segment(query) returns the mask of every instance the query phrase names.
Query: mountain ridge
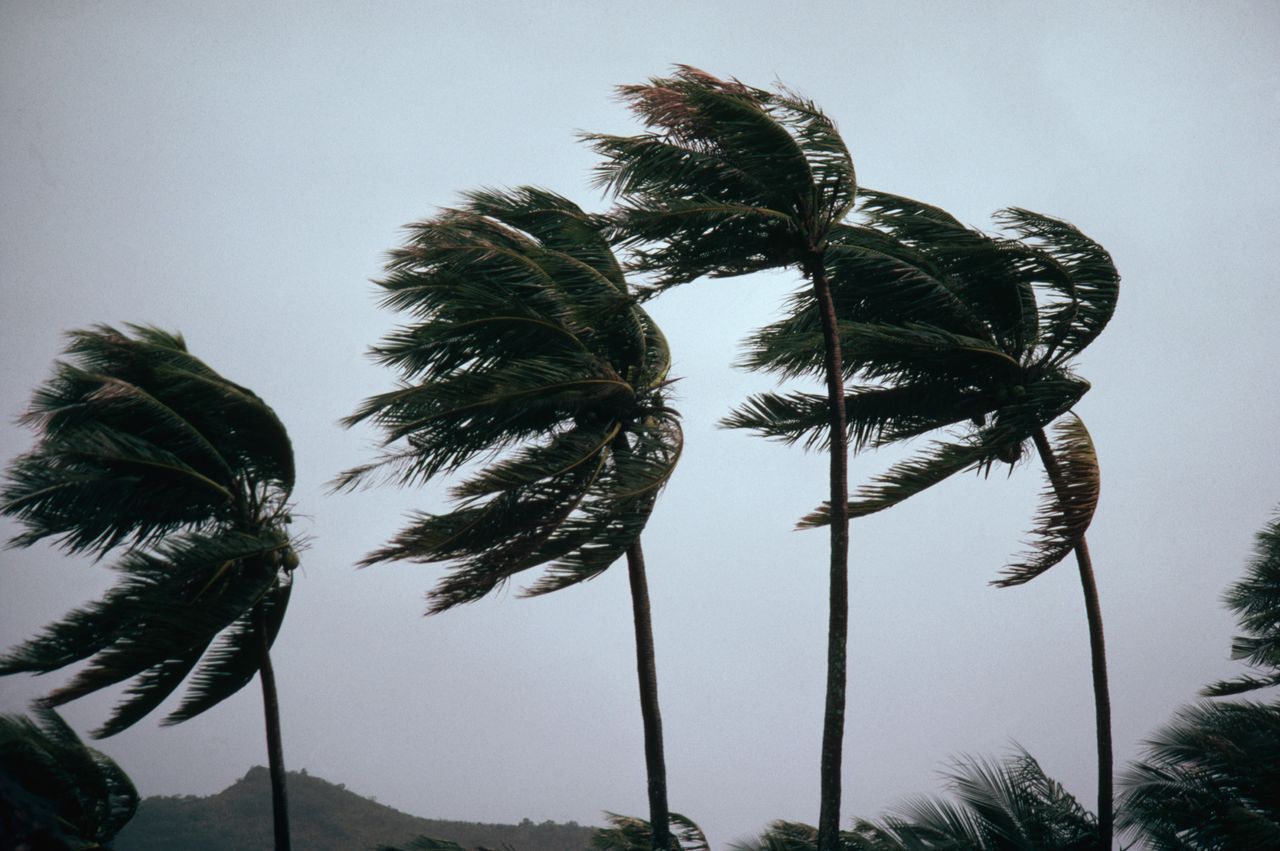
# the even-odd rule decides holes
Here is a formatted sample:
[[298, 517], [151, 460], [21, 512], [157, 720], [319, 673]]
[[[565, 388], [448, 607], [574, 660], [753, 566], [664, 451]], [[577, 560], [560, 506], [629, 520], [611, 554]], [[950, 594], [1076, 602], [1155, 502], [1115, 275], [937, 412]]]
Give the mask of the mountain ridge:
[[[303, 772], [288, 772], [289, 808], [294, 847], [308, 851], [372, 851], [380, 845], [402, 845], [420, 835], [456, 842], [464, 847], [511, 848], [521, 851], [587, 851], [595, 828], [571, 822], [562, 825], [551, 821], [536, 824], [526, 818], [520, 825], [491, 824], [426, 818], [410, 815], [350, 791], [343, 786]], [[270, 783], [267, 768], [253, 765], [243, 777], [220, 792], [207, 796], [155, 796], [144, 799], [133, 819], [112, 843], [116, 851], [269, 851], [273, 846]]]

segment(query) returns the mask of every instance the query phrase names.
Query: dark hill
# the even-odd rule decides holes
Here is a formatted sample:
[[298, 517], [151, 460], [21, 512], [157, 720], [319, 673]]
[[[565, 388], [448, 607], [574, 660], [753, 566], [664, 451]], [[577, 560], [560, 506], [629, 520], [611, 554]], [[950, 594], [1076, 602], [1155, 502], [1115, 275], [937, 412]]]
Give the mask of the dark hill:
[[[414, 817], [307, 774], [288, 773], [289, 808], [294, 847], [303, 851], [370, 851], [380, 844], [402, 844], [419, 835], [454, 841], [467, 848], [509, 846], [520, 851], [586, 851], [594, 829], [549, 821], [537, 825], [527, 819], [518, 826], [437, 820]], [[273, 846], [269, 777], [266, 768], [252, 767], [243, 778], [221, 792], [207, 797], [150, 797], [143, 801], [134, 819], [118, 836], [113, 846], [118, 851], [268, 851]]]

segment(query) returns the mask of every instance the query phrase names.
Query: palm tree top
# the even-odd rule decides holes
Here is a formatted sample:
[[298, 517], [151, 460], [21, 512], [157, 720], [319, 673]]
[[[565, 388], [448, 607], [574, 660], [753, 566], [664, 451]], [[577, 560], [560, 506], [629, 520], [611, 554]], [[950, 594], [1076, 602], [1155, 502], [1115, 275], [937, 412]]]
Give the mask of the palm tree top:
[[489, 190], [468, 194], [463, 205], [411, 226], [408, 244], [392, 253], [381, 287], [384, 305], [410, 315], [412, 322], [392, 332], [373, 351], [374, 358], [401, 373], [401, 387], [367, 400], [346, 424], [370, 421], [382, 431], [384, 451], [376, 461], [342, 474], [336, 486], [352, 486], [380, 475], [402, 484], [418, 483], [478, 462], [487, 462], [450, 490], [457, 508], [442, 514], [416, 514], [401, 534], [365, 559], [365, 564], [397, 559], [454, 563], [450, 573], [431, 594], [433, 613], [482, 597], [520, 571], [546, 564], [546, 574], [526, 592], [537, 595], [591, 578], [617, 560], [640, 533], [680, 453], [680, 426], [666, 399], [671, 356], [664, 337], [632, 296], [604, 233], [605, 222], [548, 190], [524, 187], [506, 192]]
[[189, 683], [184, 701], [165, 719], [172, 724], [201, 713], [242, 688], [258, 670], [260, 629], [273, 641], [283, 619], [298, 558], [286, 530], [294, 470], [288, 434], [272, 410], [254, 393], [228, 380], [189, 353], [181, 336], [147, 326], [129, 325], [123, 331], [100, 325], [71, 333], [65, 359], [56, 363], [53, 375], [36, 393], [23, 421], [39, 433], [35, 448], [11, 462], [0, 495], [0, 512], [17, 518], [26, 528], [10, 545], [27, 546], [47, 537], [57, 538], [66, 550], [102, 556], [122, 546], [126, 551], [111, 566], [122, 578], [102, 599], [77, 609], [0, 658], [0, 675], [50, 672], [88, 659], [70, 682], [44, 698], [45, 705], [56, 706], [117, 683], [132, 681], [107, 722], [94, 736], [117, 734], [158, 707], [184, 680]]
[[202, 529], [255, 517], [284, 515], [294, 480], [293, 455], [287, 433], [273, 411], [255, 393], [228, 380], [189, 353], [182, 337], [150, 326], [126, 325], [124, 332], [103, 324], [69, 333], [65, 360], [56, 361], [53, 376], [37, 390], [21, 422], [39, 433], [35, 448], [11, 462], [0, 490], [0, 513], [15, 517], [27, 528], [9, 544], [26, 547], [46, 537], [56, 538], [67, 551], [102, 554], [121, 544], [145, 545], [179, 529]]
[[[990, 235], [966, 226], [941, 209], [897, 195], [861, 189], [856, 221], [833, 228], [826, 255], [839, 324], [847, 390], [848, 429], [854, 450], [878, 447], [942, 431], [947, 435], [863, 486], [848, 505], [852, 518], [882, 511], [963, 470], [989, 471], [996, 462], [1014, 463], [1023, 455], [1023, 444], [1069, 412], [1091, 386], [1072, 369], [1072, 359], [1095, 339], [1114, 314], [1120, 278], [1107, 251], [1066, 221], [1014, 207], [995, 214], [1005, 233]], [[1010, 567], [998, 584], [1023, 583], [1062, 559], [1090, 522], [1099, 493], [1098, 466], [1088, 432], [1074, 416], [1058, 424], [1056, 449], [1070, 487], [1067, 499], [1048, 487], [1028, 555]], [[823, 366], [817, 310], [809, 293], [795, 293], [787, 317], [757, 332], [750, 340], [742, 365], [790, 377], [822, 375]], [[812, 392], [757, 394], [723, 422], [730, 427], [751, 428], [767, 436], [812, 447], [826, 445], [824, 397]], [[826, 506], [801, 520], [803, 527], [827, 523]]]
[[594, 134], [583, 137], [606, 159], [597, 169], [597, 183], [624, 200], [615, 220], [625, 243], [635, 247], [633, 268], [654, 273], [658, 289], [707, 275], [720, 277], [802, 262], [806, 254], [820, 248], [832, 227], [851, 209], [857, 190], [853, 161], [833, 122], [816, 105], [782, 86], [773, 91], [754, 88], [732, 79], [724, 80], [689, 66], [677, 66], [671, 76], [619, 88], [620, 97], [652, 132], [637, 136]]

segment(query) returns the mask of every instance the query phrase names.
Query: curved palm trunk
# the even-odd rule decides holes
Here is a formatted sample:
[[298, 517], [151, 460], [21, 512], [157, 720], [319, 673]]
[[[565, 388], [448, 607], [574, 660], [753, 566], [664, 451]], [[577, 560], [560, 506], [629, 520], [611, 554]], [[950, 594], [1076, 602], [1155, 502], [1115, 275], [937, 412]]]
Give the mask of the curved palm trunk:
[[825, 367], [828, 398], [830, 438], [830, 582], [827, 678], [820, 774], [820, 809], [817, 841], [818, 851], [837, 851], [839, 840], [842, 756], [846, 699], [848, 612], [848, 533], [847, 434], [841, 350], [832, 295], [821, 253], [817, 251], [806, 265], [820, 314], [825, 346]]
[[260, 606], [254, 612], [259, 642], [259, 676], [262, 687], [269, 767], [272, 793], [275, 851], [291, 851], [291, 841], [288, 821], [285, 772], [278, 702], [274, 673], [269, 654], [270, 640]]
[[668, 851], [671, 847], [665, 761], [661, 719], [658, 700], [656, 664], [644, 559], [639, 538], [627, 549], [627, 561], [631, 595], [636, 646], [636, 658], [643, 725], [652, 846], [655, 851]]
[[[1102, 616], [1095, 578], [1086, 539], [1082, 534], [1074, 547], [1084, 599], [1090, 639], [1093, 688], [1094, 692], [1098, 764], [1098, 800], [1097, 809], [1099, 836], [1099, 850], [1108, 851], [1112, 847], [1113, 826], [1113, 748], [1111, 728], [1111, 713]], [[1064, 488], [1058, 463], [1042, 428], [1032, 436], [1054, 490], [1062, 494]]]

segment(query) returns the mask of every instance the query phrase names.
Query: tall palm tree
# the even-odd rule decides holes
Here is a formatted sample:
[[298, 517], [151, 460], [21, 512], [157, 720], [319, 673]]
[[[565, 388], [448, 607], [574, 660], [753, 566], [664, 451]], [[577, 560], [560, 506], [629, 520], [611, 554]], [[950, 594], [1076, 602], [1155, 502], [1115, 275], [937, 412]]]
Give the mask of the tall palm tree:
[[37, 390], [23, 421], [39, 434], [35, 448], [11, 462], [0, 490], [0, 512], [18, 519], [26, 529], [9, 543], [21, 547], [52, 537], [68, 552], [101, 556], [124, 549], [114, 568], [122, 578], [101, 600], [75, 610], [0, 659], [0, 675], [49, 672], [85, 660], [90, 662], [67, 684], [42, 700], [52, 707], [131, 679], [124, 698], [94, 737], [113, 736], [148, 715], [186, 679], [185, 698], [163, 723], [174, 724], [198, 715], [237, 692], [257, 674], [262, 686], [278, 850], [290, 848], [277, 696], [269, 652], [283, 620], [298, 559], [286, 531], [294, 472], [292, 449], [283, 424], [257, 395], [226, 379], [188, 352], [182, 337], [149, 327], [129, 326], [125, 332], [103, 325], [71, 333], [65, 361], [57, 361], [53, 377]]
[[678, 421], [666, 398], [670, 354], [662, 334], [635, 301], [598, 220], [564, 198], [543, 190], [523, 188], [508, 192], [475, 192], [464, 206], [412, 226], [409, 244], [393, 253], [382, 286], [385, 306], [410, 314], [413, 322], [389, 335], [373, 352], [380, 362], [401, 372], [402, 387], [367, 400], [347, 424], [370, 420], [384, 431], [385, 452], [375, 462], [342, 475], [339, 488], [382, 474], [403, 485], [421, 482], [478, 460], [489, 462], [451, 489], [456, 508], [443, 514], [418, 514], [391, 542], [366, 557], [364, 565], [393, 560], [450, 563], [449, 572], [430, 594], [432, 614], [479, 599], [525, 569], [546, 565], [546, 572], [524, 593], [538, 596], [594, 578], [625, 555], [630, 580], [654, 848], [668, 849], [669, 839], [665, 769], [648, 590], [640, 535], [683, 445]]
[[1122, 793], [1119, 826], [1122, 832], [1141, 839], [1153, 851], [1218, 851], [1222, 849], [1259, 849], [1280, 847], [1280, 703], [1228, 702], [1205, 702], [1183, 708], [1148, 744], [1147, 751], [1121, 779]]
[[821, 760], [819, 834], [821, 851], [834, 851], [838, 833], [845, 706], [848, 599], [847, 456], [841, 340], [837, 331], [829, 268], [831, 233], [853, 205], [857, 190], [853, 162], [833, 122], [812, 103], [785, 89], [763, 91], [686, 66], [678, 66], [672, 76], [620, 88], [621, 97], [653, 132], [635, 137], [596, 135], [586, 137], [606, 159], [598, 170], [599, 181], [624, 201], [617, 218], [619, 230], [635, 251], [635, 268], [654, 274], [655, 291], [706, 276], [727, 277], [769, 268], [794, 267], [805, 277], [821, 326], [821, 344], [827, 393], [823, 415], [830, 442], [830, 503], [836, 506], [830, 526], [828, 664]]
[[0, 834], [13, 843], [12, 848], [64, 848], [82, 851], [105, 848], [134, 815], [140, 799], [130, 779], [113, 760], [97, 750], [87, 747], [52, 708], [36, 707], [33, 717], [0, 714]]
[[[996, 216], [1011, 235], [991, 236], [965, 226], [940, 209], [899, 196], [863, 189], [859, 196], [859, 220], [833, 231], [830, 266], [847, 380], [859, 382], [847, 390], [848, 431], [855, 450], [881, 446], [948, 429], [948, 436], [864, 486], [846, 508], [851, 518], [887, 509], [962, 470], [989, 471], [996, 462], [1016, 463], [1033, 444], [1049, 479], [1028, 553], [1009, 567], [995, 584], [1004, 588], [1032, 580], [1075, 551], [1090, 634], [1098, 755], [1098, 823], [1102, 848], [1109, 848], [1112, 829], [1112, 754], [1109, 693], [1101, 612], [1085, 534], [1097, 504], [1100, 477], [1094, 446], [1082, 422], [1069, 411], [1091, 386], [1072, 371], [1072, 360], [1104, 329], [1115, 308], [1120, 278], [1107, 252], [1069, 223], [1021, 209], [1007, 209]], [[796, 298], [789, 316], [753, 336], [745, 364], [787, 376], [823, 373], [825, 366], [818, 353], [819, 322], [809, 299]], [[822, 398], [804, 393], [757, 395], [725, 421], [727, 426], [749, 428], [785, 441], [821, 445], [827, 436]], [[828, 504], [804, 519], [801, 526], [817, 526], [833, 521]], [[1055, 423], [1055, 444], [1045, 430]]]

